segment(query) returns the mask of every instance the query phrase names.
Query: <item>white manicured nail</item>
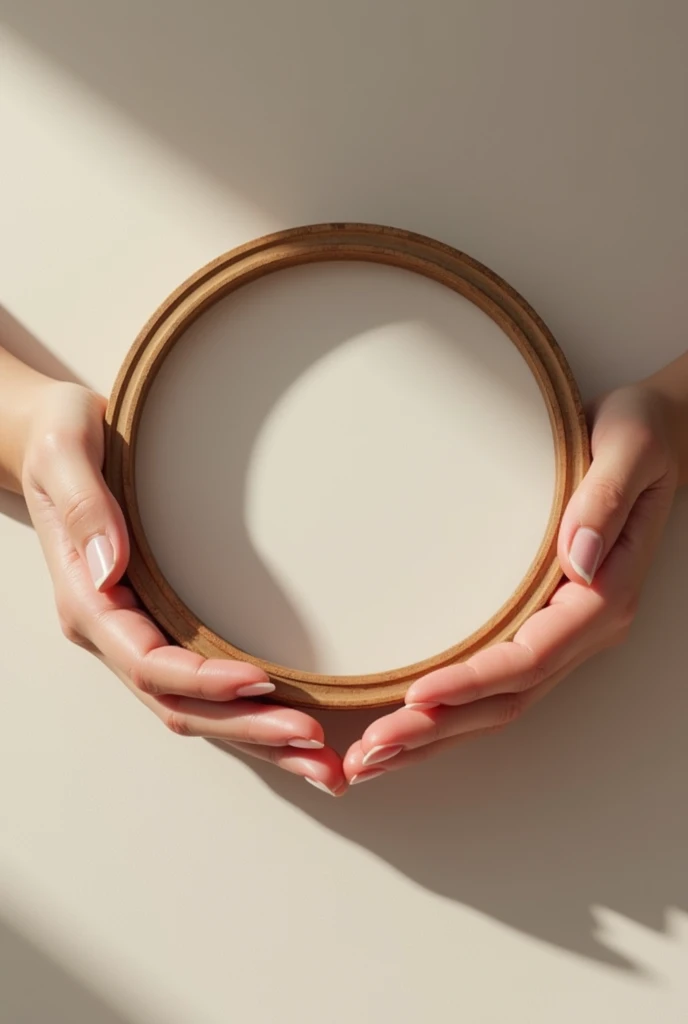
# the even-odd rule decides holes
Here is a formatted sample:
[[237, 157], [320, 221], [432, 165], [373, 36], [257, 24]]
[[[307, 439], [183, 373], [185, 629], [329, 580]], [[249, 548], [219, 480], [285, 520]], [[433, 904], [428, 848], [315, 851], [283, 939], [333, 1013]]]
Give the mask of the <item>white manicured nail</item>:
[[265, 695], [274, 692], [276, 688], [275, 685], [269, 682], [265, 682], [246, 685], [240, 688], [236, 692], [237, 697], [255, 697]]
[[581, 527], [577, 531], [573, 539], [569, 552], [569, 559], [575, 571], [585, 580], [587, 584], [591, 585], [599, 564], [604, 545], [604, 541], [601, 535], [592, 529]]
[[374, 770], [367, 772], [359, 773], [352, 777], [350, 781], [350, 785], [355, 785], [378, 777], [387, 773], [381, 768], [380, 770]]
[[386, 761], [394, 757], [404, 749], [403, 745], [378, 745], [369, 751], [362, 759], [362, 765], [365, 767]]
[[108, 538], [102, 534], [91, 539], [88, 543], [85, 550], [87, 564], [95, 588], [99, 591], [112, 572], [115, 563], [114, 552], [112, 545]]
[[324, 749], [324, 743], [315, 739], [310, 739], [296, 738], [288, 741], [288, 745], [292, 747], [304, 749]]
[[305, 776], [305, 781], [316, 788], [325, 793], [329, 795], [334, 797], [335, 793], [331, 790], [325, 784], [318, 780], [307, 776]]

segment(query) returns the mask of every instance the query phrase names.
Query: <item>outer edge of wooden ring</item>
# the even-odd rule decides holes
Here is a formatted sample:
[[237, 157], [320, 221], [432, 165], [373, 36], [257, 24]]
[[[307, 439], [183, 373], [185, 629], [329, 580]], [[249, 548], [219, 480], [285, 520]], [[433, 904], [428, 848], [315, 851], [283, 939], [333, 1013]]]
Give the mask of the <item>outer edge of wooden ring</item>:
[[[424, 236], [394, 228], [365, 224], [315, 224], [268, 235], [223, 254], [186, 280], [155, 312], [132, 345], [113, 386], [106, 416], [106, 480], [123, 510], [132, 542], [128, 578], [144, 606], [174, 641], [205, 656], [240, 658], [262, 667], [278, 686], [273, 699], [293, 706], [339, 708], [379, 707], [401, 702], [410, 682], [427, 672], [465, 659], [481, 648], [511, 638], [526, 619], [546, 603], [563, 577], [556, 556], [557, 530], [567, 502], [590, 464], [586, 423], [578, 388], [562, 352], [543, 321], [520, 295], [496, 274], [464, 253]], [[135, 493], [135, 450], [139, 421], [148, 391], [167, 354], [196, 317], [225, 295], [249, 282], [286, 267], [315, 262], [344, 260], [379, 262], [425, 275], [464, 295], [490, 315], [522, 353], [537, 381], [550, 415], [556, 459], [555, 493], [544, 538], [526, 575], [506, 603], [477, 631], [447, 650], [415, 664], [384, 672], [358, 676], [332, 676], [300, 671], [266, 661], [241, 650], [208, 629], [172, 590], [155, 560], [143, 529]]]

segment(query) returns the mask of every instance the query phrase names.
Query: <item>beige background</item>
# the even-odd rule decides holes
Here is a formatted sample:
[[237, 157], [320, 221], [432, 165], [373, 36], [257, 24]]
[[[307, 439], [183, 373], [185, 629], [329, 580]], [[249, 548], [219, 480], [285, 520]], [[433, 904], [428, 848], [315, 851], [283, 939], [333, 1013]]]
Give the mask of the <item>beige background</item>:
[[[209, 744], [172, 738], [98, 665], [65, 643], [57, 630], [47, 574], [19, 502], [2, 498], [2, 674], [0, 768], [0, 1002], [5, 1020], [108, 1024], [451, 1019], [485, 1022], [684, 1021], [688, 1010], [688, 817], [686, 810], [688, 695], [682, 642], [688, 569], [685, 494], [676, 507], [630, 643], [582, 670], [502, 738], [464, 749], [415, 771], [366, 785], [337, 803], [286, 776], [236, 761]], [[36, 357], [107, 391], [131, 338], [159, 300], [199, 264], [238, 242], [297, 222], [356, 219], [400, 224], [445, 239], [491, 265], [527, 296], [561, 339], [586, 395], [644, 372], [684, 349], [688, 306], [688, 71], [684, 57], [688, 11], [682, 2], [513, 3], [330, 4], [34, 3], [0, 0], [1, 269], [3, 320]], [[367, 719], [328, 716], [326, 726], [343, 745]]]

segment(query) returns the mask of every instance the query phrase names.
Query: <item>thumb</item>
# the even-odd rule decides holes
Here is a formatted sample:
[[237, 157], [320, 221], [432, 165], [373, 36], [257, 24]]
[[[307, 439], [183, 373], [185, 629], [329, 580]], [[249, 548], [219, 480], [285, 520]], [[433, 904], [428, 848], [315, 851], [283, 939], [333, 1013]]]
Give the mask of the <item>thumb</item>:
[[98, 454], [89, 450], [87, 446], [70, 439], [61, 445], [59, 451], [44, 469], [42, 484], [73, 546], [85, 563], [94, 586], [98, 590], [104, 590], [117, 583], [125, 571], [129, 558], [129, 541], [122, 511], [108, 488], [102, 475]]
[[559, 534], [558, 553], [562, 568], [569, 579], [591, 585], [597, 571], [615, 544], [641, 494], [656, 483], [661, 474], [652, 455], [653, 445], [648, 442], [648, 426], [619, 405], [614, 396], [599, 408], [592, 436], [593, 461], [590, 469], [571, 499], [563, 517]]

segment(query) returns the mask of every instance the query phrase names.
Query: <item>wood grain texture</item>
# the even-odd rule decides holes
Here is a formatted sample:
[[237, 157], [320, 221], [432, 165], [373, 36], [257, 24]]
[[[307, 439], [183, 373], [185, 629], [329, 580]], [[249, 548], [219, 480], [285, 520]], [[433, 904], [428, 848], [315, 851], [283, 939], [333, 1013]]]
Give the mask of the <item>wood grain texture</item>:
[[[523, 622], [547, 601], [563, 577], [556, 556], [557, 532], [565, 506], [590, 463], [587, 431], [578, 389], [565, 358], [545, 324], [523, 298], [494, 273], [470, 257], [440, 242], [407, 231], [374, 225], [346, 223], [315, 225], [292, 229], [267, 236], [230, 251], [202, 268], [177, 289], [152, 316], [130, 349], [114, 384], [107, 412], [106, 479], [125, 514], [132, 544], [128, 578], [145, 608], [174, 641], [205, 656], [237, 658], [262, 666], [278, 687], [273, 698], [280, 703], [306, 707], [351, 708], [383, 706], [400, 702], [411, 682], [427, 671], [467, 658], [481, 648], [512, 637]], [[142, 525], [135, 488], [136, 441], [142, 411], [151, 385], [166, 357], [191, 323], [218, 300], [249, 282], [285, 268], [314, 262], [346, 260], [381, 263], [419, 273], [463, 295], [491, 317], [518, 349], [533, 373], [548, 409], [556, 462], [555, 492], [547, 528], [536, 557], [514, 594], [480, 629], [435, 656], [401, 669], [361, 676], [326, 676], [264, 661], [209, 630], [173, 591], [157, 564]]]

